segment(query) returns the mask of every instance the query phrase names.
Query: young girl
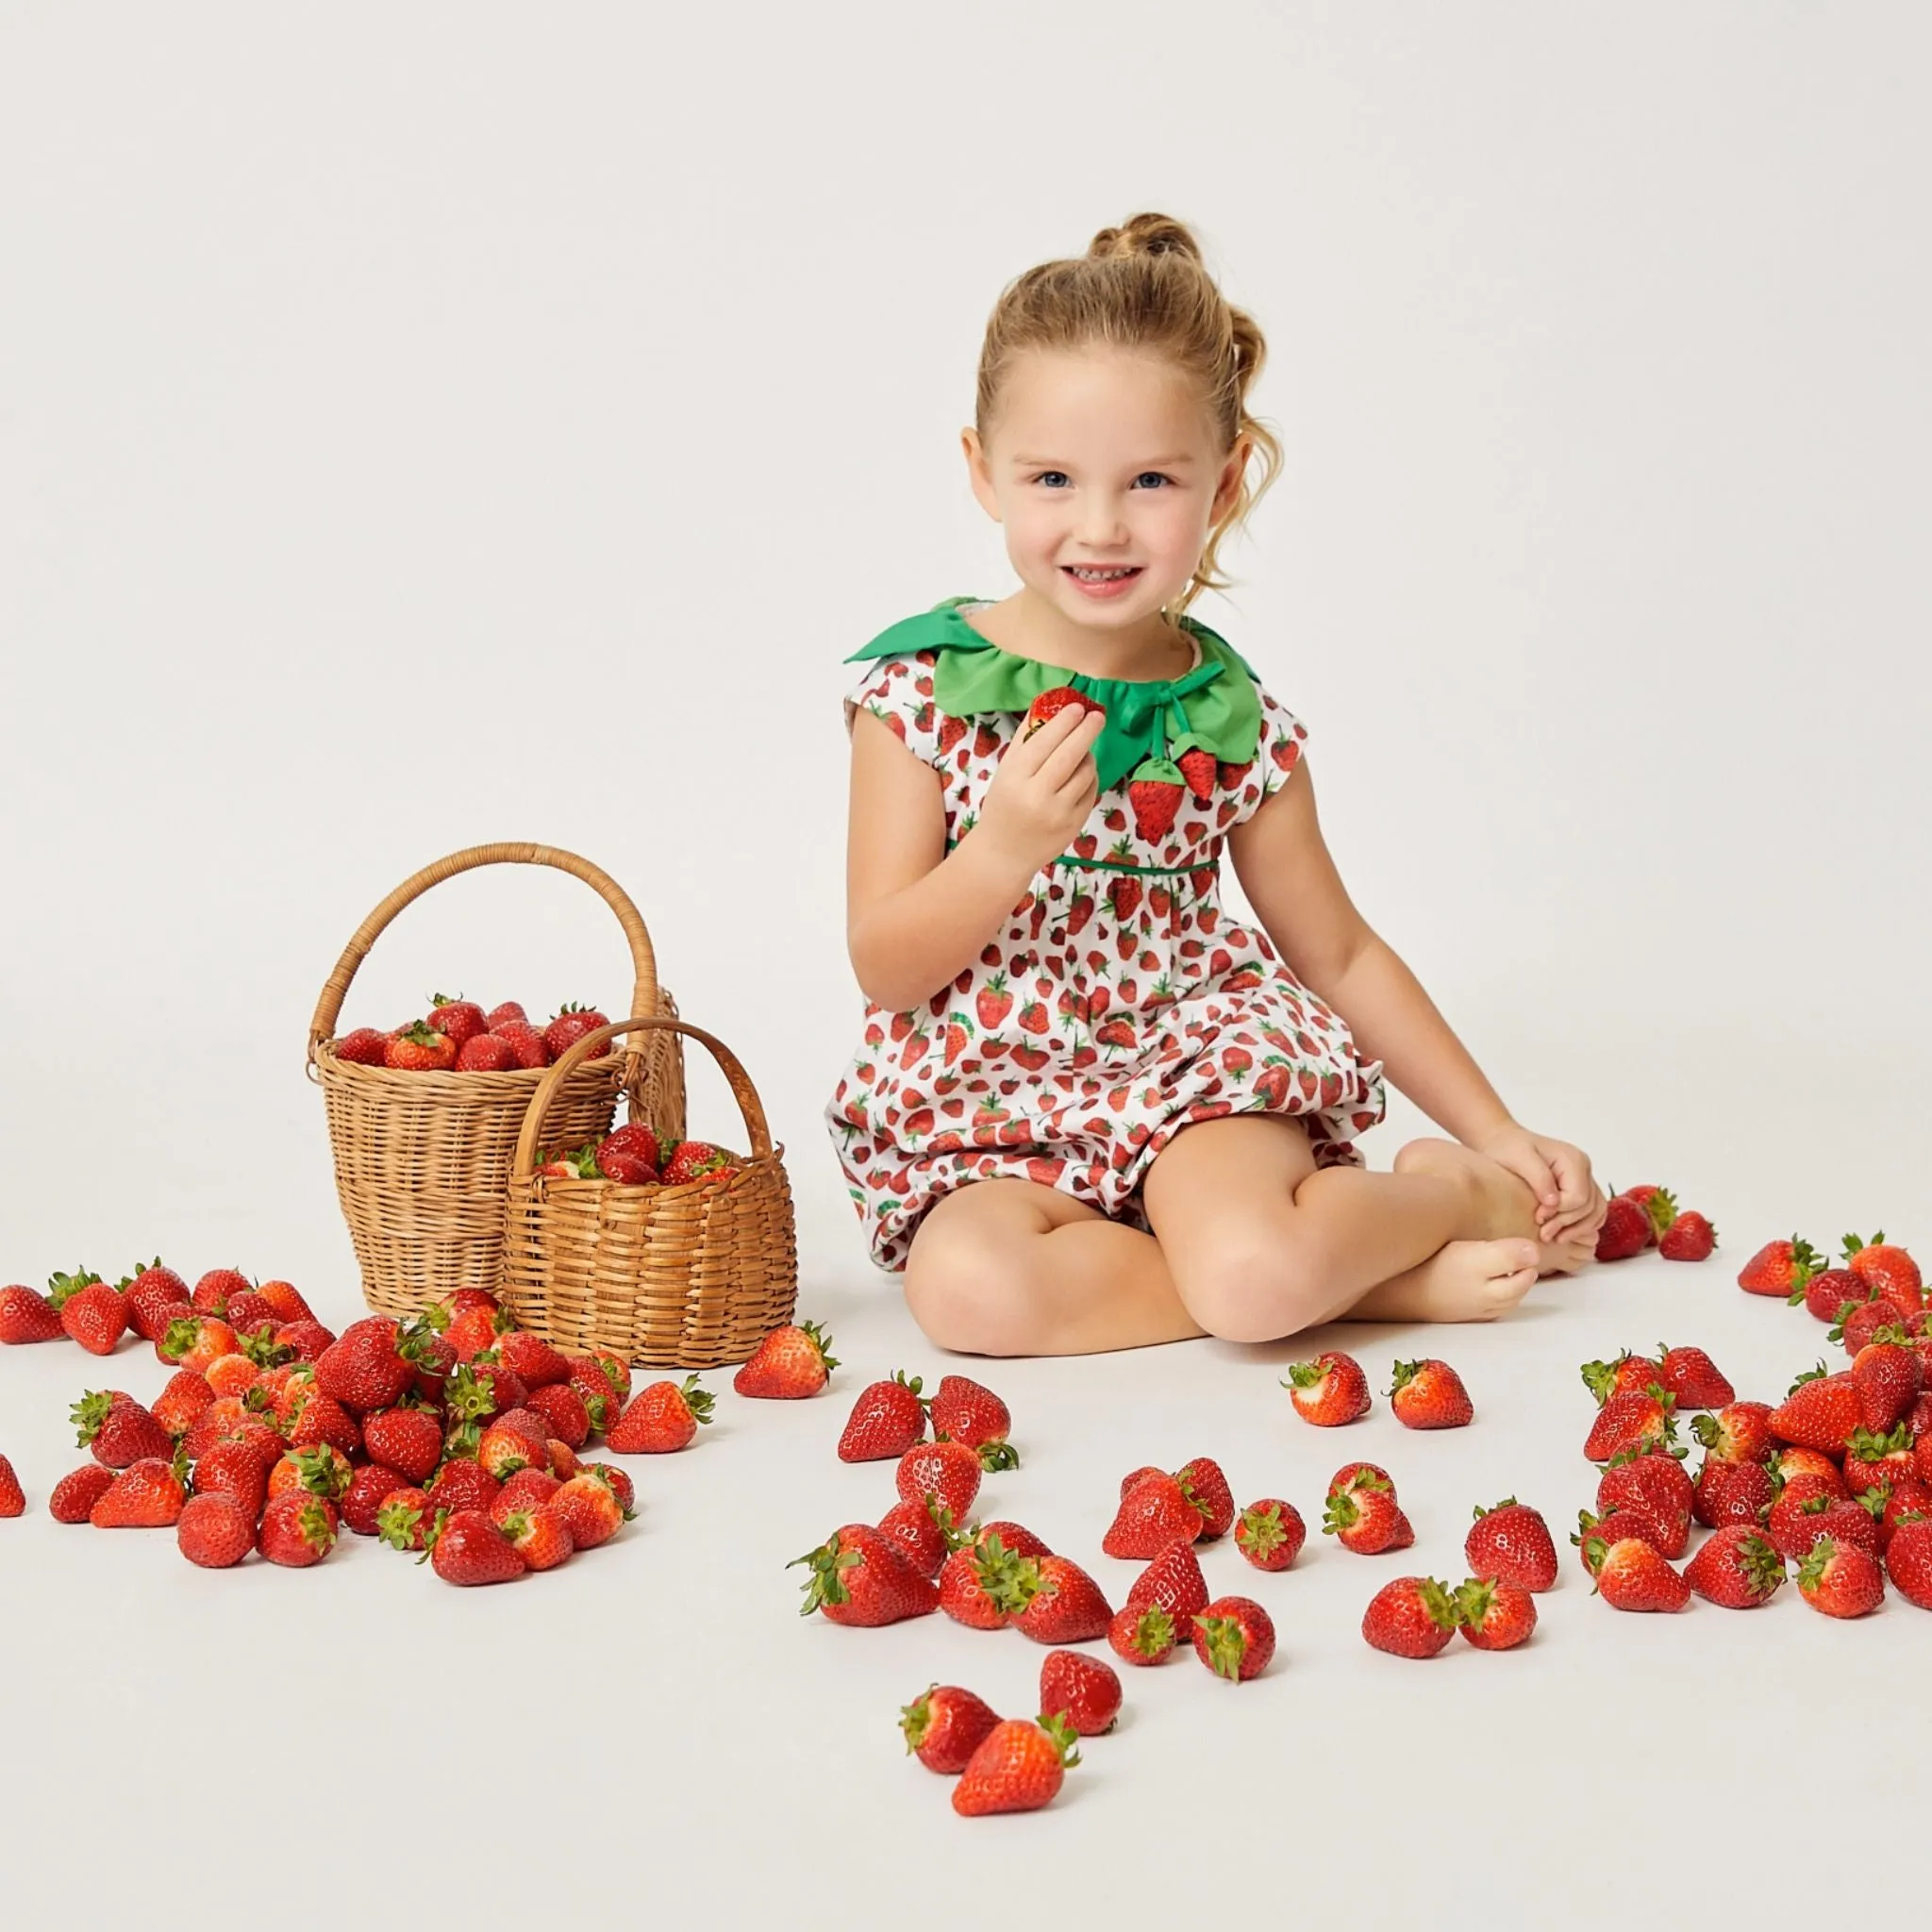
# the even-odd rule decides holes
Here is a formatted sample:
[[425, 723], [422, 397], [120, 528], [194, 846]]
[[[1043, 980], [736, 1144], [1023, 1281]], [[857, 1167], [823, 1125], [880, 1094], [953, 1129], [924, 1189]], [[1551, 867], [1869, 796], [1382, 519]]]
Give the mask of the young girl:
[[[1187, 227], [1149, 213], [1096, 236], [1084, 258], [1037, 266], [1004, 291], [984, 337], [974, 426], [962, 435], [974, 493], [1001, 525], [1022, 589], [998, 602], [952, 596], [874, 638], [845, 702], [851, 745], [847, 943], [868, 1006], [864, 1039], [825, 1113], [874, 1261], [903, 1274], [914, 1318], [940, 1347], [992, 1355], [1092, 1352], [1202, 1335], [1258, 1342], [1340, 1317], [1461, 1322], [1503, 1314], [1543, 1274], [1574, 1272], [1591, 1257], [1606, 1203], [1579, 1149], [1517, 1124], [1405, 965], [1354, 907], [1324, 845], [1301, 725], [1227, 641], [1186, 611], [1215, 576], [1219, 541], [1253, 506], [1245, 473], [1257, 449], [1272, 482], [1280, 448], [1245, 405], [1266, 353], [1258, 328], [1215, 287]], [[1384, 1116], [1384, 1074], [1454, 1139], [1411, 1141], [1386, 1174], [1369, 1172], [1354, 1141]], [[1219, 898], [1224, 847], [1258, 924], [1230, 922]], [[1034, 699], [1058, 690], [1060, 708], [1032, 724]]]

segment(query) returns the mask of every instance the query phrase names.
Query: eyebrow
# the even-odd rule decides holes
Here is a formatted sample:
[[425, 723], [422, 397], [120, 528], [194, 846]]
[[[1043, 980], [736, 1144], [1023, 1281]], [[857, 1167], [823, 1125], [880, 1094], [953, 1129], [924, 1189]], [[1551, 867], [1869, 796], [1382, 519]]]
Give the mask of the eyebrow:
[[[1190, 454], [1180, 453], [1148, 459], [1139, 467], [1179, 467], [1191, 463], [1193, 459]], [[1067, 467], [1063, 459], [1015, 455], [1011, 459], [1016, 464], [1027, 467]]]

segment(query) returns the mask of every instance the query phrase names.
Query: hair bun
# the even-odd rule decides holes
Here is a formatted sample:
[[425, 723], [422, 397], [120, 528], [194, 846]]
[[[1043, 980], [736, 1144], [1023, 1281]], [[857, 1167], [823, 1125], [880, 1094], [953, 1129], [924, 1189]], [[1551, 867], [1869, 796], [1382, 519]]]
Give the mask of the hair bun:
[[1180, 255], [1198, 262], [1202, 259], [1200, 247], [1189, 226], [1175, 219], [1158, 212], [1141, 212], [1131, 217], [1123, 226], [1101, 229], [1088, 246], [1089, 258], [1108, 259], [1141, 256]]

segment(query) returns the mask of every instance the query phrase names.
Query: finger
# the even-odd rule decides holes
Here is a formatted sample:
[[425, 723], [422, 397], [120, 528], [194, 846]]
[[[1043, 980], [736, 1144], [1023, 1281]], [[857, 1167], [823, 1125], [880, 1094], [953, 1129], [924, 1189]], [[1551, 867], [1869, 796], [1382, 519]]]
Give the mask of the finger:
[[1089, 714], [1078, 708], [1066, 706], [1043, 723], [1026, 722], [1009, 743], [1008, 751], [1024, 750], [1033, 766], [1038, 767], [1078, 731]]
[[[1070, 780], [1077, 777], [1084, 781], [1092, 778], [1095, 773], [1092, 746], [1099, 734], [1099, 728], [1086, 722], [1097, 715], [1086, 712], [1081, 723], [1068, 731], [1050, 748], [1040, 769], [1043, 780], [1057, 791], [1062, 790]], [[1052, 723], [1059, 723], [1058, 716]]]
[[1582, 1208], [1591, 1199], [1593, 1185], [1587, 1159], [1577, 1149], [1559, 1144], [1551, 1151], [1552, 1168], [1559, 1187], [1561, 1207], [1568, 1212]]

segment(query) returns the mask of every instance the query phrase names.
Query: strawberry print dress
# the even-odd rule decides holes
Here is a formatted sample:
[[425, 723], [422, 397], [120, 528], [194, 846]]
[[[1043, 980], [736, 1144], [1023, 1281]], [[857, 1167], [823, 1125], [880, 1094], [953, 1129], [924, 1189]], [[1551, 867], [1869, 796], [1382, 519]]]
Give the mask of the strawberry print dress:
[[868, 1003], [860, 1042], [824, 1109], [827, 1126], [875, 1265], [901, 1273], [922, 1216], [951, 1190], [986, 1178], [1021, 1178], [1054, 1188], [1144, 1231], [1140, 1187], [1153, 1159], [1189, 1124], [1241, 1112], [1279, 1112], [1302, 1120], [1318, 1165], [1365, 1165], [1353, 1139], [1384, 1117], [1381, 1062], [1363, 1060], [1343, 1021], [1294, 977], [1261, 928], [1230, 923], [1219, 902], [1224, 837], [1291, 779], [1307, 733], [1219, 635], [1184, 614], [1197, 661], [1177, 680], [1091, 679], [998, 649], [966, 620], [985, 601], [958, 596], [891, 626], [851, 658], [864, 667], [843, 699], [848, 731], [859, 706], [872, 709], [942, 781], [949, 851], [971, 833], [988, 785], [1035, 695], [1068, 683], [1106, 707], [1108, 723], [1094, 751], [1101, 789], [1087, 827], [1040, 874], [974, 964], [916, 1009], [893, 1014]]

